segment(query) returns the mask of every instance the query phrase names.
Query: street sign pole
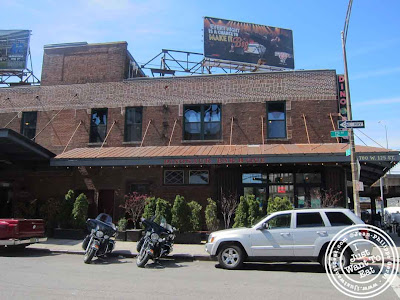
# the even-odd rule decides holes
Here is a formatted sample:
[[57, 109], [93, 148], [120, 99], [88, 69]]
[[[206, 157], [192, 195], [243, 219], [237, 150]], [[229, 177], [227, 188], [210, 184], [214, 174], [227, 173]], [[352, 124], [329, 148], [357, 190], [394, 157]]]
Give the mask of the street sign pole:
[[[358, 189], [358, 180], [359, 182], [358, 173], [358, 168], [356, 159], [356, 155], [354, 139], [354, 133], [352, 128], [349, 128], [349, 138], [351, 153], [351, 165], [352, 181], [353, 193], [354, 209], [354, 213], [361, 218], [360, 201]], [[347, 29], [350, 13], [346, 19], [345, 23], [346, 37], [343, 32], [341, 32], [342, 46], [344, 62], [344, 70], [345, 82], [347, 105], [347, 112], [348, 120], [352, 120], [351, 104], [350, 97], [349, 83], [348, 74], [347, 64], [346, 47]], [[349, 12], [351, 9], [352, 0], [350, 0], [349, 5]]]

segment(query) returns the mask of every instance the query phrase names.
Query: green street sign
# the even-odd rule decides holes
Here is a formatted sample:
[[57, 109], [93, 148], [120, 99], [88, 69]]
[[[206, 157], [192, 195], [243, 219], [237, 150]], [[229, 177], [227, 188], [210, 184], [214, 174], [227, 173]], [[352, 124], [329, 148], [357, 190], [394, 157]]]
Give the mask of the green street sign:
[[351, 154], [351, 149], [350, 148], [346, 150], [346, 156], [350, 156]]
[[348, 131], [346, 130], [342, 131], [342, 130], [338, 131], [331, 131], [331, 136], [332, 138], [343, 137], [348, 137]]

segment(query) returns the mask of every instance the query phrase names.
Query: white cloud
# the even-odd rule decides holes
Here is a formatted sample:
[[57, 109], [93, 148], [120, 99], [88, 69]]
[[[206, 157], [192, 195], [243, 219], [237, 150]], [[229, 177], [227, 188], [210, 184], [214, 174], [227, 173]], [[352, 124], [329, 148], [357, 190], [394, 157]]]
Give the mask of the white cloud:
[[400, 72], [400, 67], [394, 67], [396, 68], [385, 69], [370, 71], [359, 73], [355, 75], [350, 75], [350, 79], [352, 80], [365, 79], [363, 78], [377, 77], [389, 75]]

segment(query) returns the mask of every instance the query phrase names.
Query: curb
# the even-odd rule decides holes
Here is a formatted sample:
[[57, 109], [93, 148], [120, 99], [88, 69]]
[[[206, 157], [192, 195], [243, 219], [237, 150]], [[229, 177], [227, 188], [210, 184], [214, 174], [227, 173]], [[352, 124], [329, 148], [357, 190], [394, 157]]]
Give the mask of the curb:
[[[169, 258], [178, 260], [191, 261], [196, 261], [194, 260], [203, 261], [213, 261], [213, 259], [208, 255], [202, 255], [182, 254], [173, 254], [166, 257]], [[84, 255], [84, 251], [68, 250], [51, 249], [45, 248], [29, 248], [30, 250], [46, 252], [61, 254]], [[137, 253], [133, 253], [128, 250], [118, 250], [111, 253], [110, 256], [115, 257], [122, 256], [120, 257], [129, 258], [135, 258], [137, 255]]]

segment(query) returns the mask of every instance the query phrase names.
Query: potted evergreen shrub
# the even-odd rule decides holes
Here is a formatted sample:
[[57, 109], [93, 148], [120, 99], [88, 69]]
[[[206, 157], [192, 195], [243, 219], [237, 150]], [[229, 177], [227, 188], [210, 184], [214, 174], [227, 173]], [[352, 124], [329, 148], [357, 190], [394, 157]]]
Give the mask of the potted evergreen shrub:
[[116, 240], [122, 241], [126, 241], [127, 240], [126, 235], [126, 230], [128, 222], [129, 221], [125, 218], [121, 218], [118, 222], [118, 230], [116, 238]]
[[201, 234], [198, 232], [194, 232], [193, 224], [198, 227], [200, 223], [200, 216], [201, 206], [197, 202], [193, 201], [191, 205], [186, 202], [183, 196], [177, 195], [175, 199], [174, 204], [172, 208], [172, 224], [177, 230], [175, 239], [175, 243], [190, 244], [196, 244], [201, 243]]

